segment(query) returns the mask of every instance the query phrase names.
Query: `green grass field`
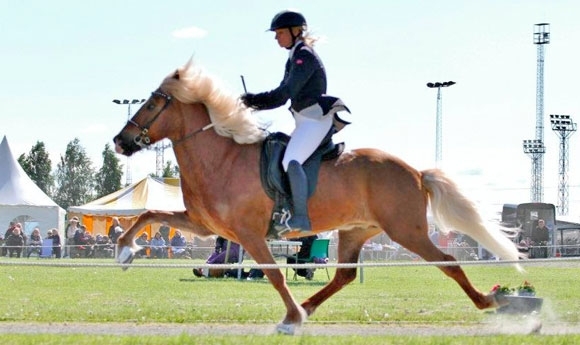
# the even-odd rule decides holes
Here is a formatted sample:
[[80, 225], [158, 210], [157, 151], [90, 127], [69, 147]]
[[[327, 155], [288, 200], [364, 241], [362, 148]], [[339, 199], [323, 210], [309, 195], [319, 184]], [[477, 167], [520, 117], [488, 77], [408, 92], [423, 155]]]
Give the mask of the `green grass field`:
[[[195, 278], [187, 268], [132, 268], [125, 272], [117, 267], [56, 267], [3, 265], [0, 282], [2, 311], [0, 318], [3, 322], [62, 323], [76, 323], [201, 324], [249, 324], [273, 329], [284, 314], [284, 307], [277, 293], [265, 279], [260, 281], [240, 281], [233, 279], [215, 279]], [[356, 280], [320, 307], [307, 322], [311, 324], [335, 324], [356, 325], [375, 324], [432, 327], [487, 325], [498, 317], [494, 312], [477, 310], [457, 284], [433, 267], [397, 267], [365, 268], [363, 285]], [[580, 342], [578, 335], [498, 335], [482, 337], [424, 336], [384, 336], [364, 335], [333, 337], [332, 342], [325, 336], [238, 335], [234, 336], [212, 335], [147, 336], [127, 335], [117, 336], [77, 334], [56, 335], [46, 334], [13, 334], [9, 332], [0, 335], [3, 344], [254, 344], [424, 344], [571, 344]], [[580, 327], [580, 300], [577, 288], [578, 276], [578, 262], [524, 266], [527, 272], [521, 275], [512, 266], [467, 266], [463, 268], [475, 286], [486, 291], [496, 284], [515, 286], [527, 279], [534, 284], [540, 297], [544, 297], [544, 307], [539, 316], [543, 323], [573, 325]], [[313, 281], [297, 280], [287, 282], [298, 301], [302, 301], [326, 284], [326, 274], [318, 270]], [[156, 262], [185, 264], [183, 260], [175, 261], [162, 260]], [[65, 262], [111, 262], [70, 260]], [[155, 263], [155, 259], [136, 263]]]

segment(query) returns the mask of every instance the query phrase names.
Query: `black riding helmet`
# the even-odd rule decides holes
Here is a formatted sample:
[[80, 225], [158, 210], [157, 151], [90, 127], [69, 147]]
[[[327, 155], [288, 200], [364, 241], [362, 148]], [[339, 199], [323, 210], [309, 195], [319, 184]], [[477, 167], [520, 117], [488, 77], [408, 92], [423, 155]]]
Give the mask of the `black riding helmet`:
[[[294, 45], [298, 36], [293, 33], [292, 28], [295, 27], [306, 27], [307, 25], [305, 17], [300, 13], [295, 11], [289, 10], [284, 10], [275, 15], [271, 23], [269, 31], [274, 31], [278, 29], [285, 28], [289, 31], [292, 38], [292, 46]], [[286, 48], [291, 50], [291, 47]]]
[[305, 26], [307, 25], [305, 17], [300, 13], [295, 11], [289, 10], [284, 10], [275, 15], [271, 22], [270, 27], [268, 31], [274, 31], [281, 28], [288, 28], [301, 26]]

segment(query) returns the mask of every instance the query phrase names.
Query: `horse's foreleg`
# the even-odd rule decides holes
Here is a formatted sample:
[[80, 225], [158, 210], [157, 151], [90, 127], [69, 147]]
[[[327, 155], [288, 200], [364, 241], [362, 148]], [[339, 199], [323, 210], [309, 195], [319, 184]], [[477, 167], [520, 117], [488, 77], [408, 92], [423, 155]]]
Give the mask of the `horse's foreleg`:
[[[286, 315], [281, 323], [277, 325], [278, 332], [289, 334], [294, 334], [295, 328], [301, 325], [306, 317], [304, 310], [296, 301], [290, 291], [286, 283], [285, 277], [280, 269], [262, 269], [270, 282], [280, 295], [286, 308]], [[276, 264], [276, 263], [266, 243], [263, 238], [245, 238], [245, 240], [241, 243], [243, 247], [258, 264]]]
[[[317, 308], [325, 301], [355, 279], [357, 275], [357, 267], [353, 268], [337, 268], [335, 275], [330, 282], [315, 294], [304, 301], [302, 306], [309, 316], [313, 314]], [[338, 251], [338, 263], [354, 263], [358, 262], [360, 251], [365, 241], [375, 234], [367, 232], [363, 229], [354, 229], [352, 230], [339, 232]]]
[[137, 233], [144, 227], [152, 223], [158, 223], [165, 221], [172, 227], [184, 230], [189, 230], [201, 236], [209, 236], [213, 234], [204, 227], [199, 224], [192, 222], [185, 212], [177, 212], [155, 211], [151, 210], [143, 213], [138, 217], [136, 222], [125, 232], [120, 236], [117, 242], [118, 250], [117, 261], [121, 263], [130, 263], [135, 255], [141, 248], [137, 246], [134, 240]]

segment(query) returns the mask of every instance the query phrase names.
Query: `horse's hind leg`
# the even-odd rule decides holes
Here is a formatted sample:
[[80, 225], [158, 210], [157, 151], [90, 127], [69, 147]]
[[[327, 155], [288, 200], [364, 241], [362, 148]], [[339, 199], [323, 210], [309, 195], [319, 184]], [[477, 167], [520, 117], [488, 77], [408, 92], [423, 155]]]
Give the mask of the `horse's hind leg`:
[[[339, 231], [338, 248], [338, 263], [357, 263], [361, 249], [365, 241], [381, 231], [376, 228], [368, 230], [362, 229], [354, 229], [346, 231]], [[336, 272], [332, 280], [325, 286], [315, 294], [304, 301], [301, 306], [306, 310], [308, 315], [312, 315], [318, 307], [325, 301], [355, 279], [357, 274], [357, 267], [351, 268], [337, 268]]]
[[[454, 257], [444, 253], [435, 246], [428, 237], [426, 227], [423, 231], [409, 231], [407, 232], [399, 230], [398, 234], [404, 234], [401, 236], [399, 235], [392, 239], [396, 242], [420, 256], [427, 261], [434, 262], [452, 262], [456, 261]], [[473, 286], [460, 266], [456, 265], [443, 265], [437, 267], [447, 275], [456, 281], [473, 302], [477, 308], [482, 309], [493, 307], [498, 305], [495, 299], [494, 295], [486, 295]]]

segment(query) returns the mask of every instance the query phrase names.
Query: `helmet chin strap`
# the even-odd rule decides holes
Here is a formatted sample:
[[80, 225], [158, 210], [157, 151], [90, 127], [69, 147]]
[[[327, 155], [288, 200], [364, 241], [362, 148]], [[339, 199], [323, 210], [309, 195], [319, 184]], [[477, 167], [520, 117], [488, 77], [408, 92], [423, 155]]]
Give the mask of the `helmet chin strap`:
[[292, 38], [292, 44], [288, 47], [286, 47], [287, 50], [291, 50], [294, 46], [296, 42], [296, 39], [301, 35], [294, 35], [292, 28], [293, 27], [288, 27], [289, 32]]

